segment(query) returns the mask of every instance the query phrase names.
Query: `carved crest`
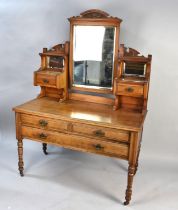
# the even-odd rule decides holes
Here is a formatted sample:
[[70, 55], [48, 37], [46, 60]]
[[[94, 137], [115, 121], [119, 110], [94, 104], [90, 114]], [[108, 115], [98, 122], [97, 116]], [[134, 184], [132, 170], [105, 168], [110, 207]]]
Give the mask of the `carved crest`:
[[107, 20], [111, 19], [120, 22], [118, 23], [122, 22], [122, 20], [116, 17], [113, 17], [108, 14], [108, 13], [101, 10], [95, 9], [92, 9], [85, 11], [79, 14], [81, 15], [78, 16], [74, 16], [67, 19], [70, 21], [74, 19], [80, 19], [78, 20], [87, 19], [109, 19]]
[[80, 13], [80, 16], [84, 18], [107, 18], [111, 16], [107, 13], [103, 11], [96, 9], [90, 9], [92, 10], [88, 10], [84, 12]]
[[69, 53], [69, 42], [65, 42], [64, 44], [59, 44], [54, 46], [50, 49], [48, 50], [47, 48], [43, 48], [43, 54], [52, 54], [56, 55], [54, 54], [68, 55]]
[[122, 59], [126, 60], [127, 58], [127, 60], [132, 59], [132, 60], [135, 59], [140, 61], [147, 62], [151, 61], [152, 57], [151, 55], [148, 55], [148, 57], [146, 57], [140, 54], [141, 53], [136, 50], [132, 48], [126, 47], [125, 48], [124, 44], [121, 44], [119, 50], [119, 59], [123, 60]]
[[140, 56], [140, 52], [139, 52], [136, 50], [132, 48], [125, 47], [123, 43], [122, 45], [121, 43], [119, 51], [119, 55], [120, 57], [127, 56]]

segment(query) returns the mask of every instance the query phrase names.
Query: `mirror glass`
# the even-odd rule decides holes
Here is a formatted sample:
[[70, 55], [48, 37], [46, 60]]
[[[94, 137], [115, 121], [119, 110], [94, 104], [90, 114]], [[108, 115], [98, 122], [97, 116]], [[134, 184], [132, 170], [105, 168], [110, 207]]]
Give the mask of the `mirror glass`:
[[143, 63], [138, 62], [140, 63], [134, 62], [132, 62], [128, 61], [130, 62], [125, 62], [124, 65], [124, 71], [125, 75], [132, 76], [139, 76], [143, 77], [145, 75], [146, 65], [147, 64]]
[[47, 68], [49, 68], [55, 70], [60, 69], [64, 67], [64, 58], [61, 56], [47, 56]]
[[113, 71], [115, 35], [115, 27], [107, 26], [82, 26], [78, 25], [74, 26], [73, 47], [73, 86], [82, 86], [90, 88], [111, 88], [113, 79]]

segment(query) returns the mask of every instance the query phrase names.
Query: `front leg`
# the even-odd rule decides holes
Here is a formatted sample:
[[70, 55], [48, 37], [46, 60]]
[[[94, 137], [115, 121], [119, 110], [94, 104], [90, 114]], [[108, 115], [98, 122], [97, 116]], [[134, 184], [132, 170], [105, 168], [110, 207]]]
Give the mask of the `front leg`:
[[135, 173], [135, 166], [129, 164], [128, 171], [128, 182], [126, 192], [125, 200], [124, 205], [128, 205], [131, 199], [132, 193], [133, 178]]
[[139, 146], [137, 154], [136, 164], [135, 169], [135, 173], [133, 174], [136, 174], [138, 168], [139, 154], [140, 156], [141, 144], [142, 140], [143, 128], [141, 133]]
[[24, 171], [24, 167], [22, 166], [24, 166], [23, 157], [23, 140], [22, 139], [18, 139], [17, 145], [18, 147], [18, 157], [19, 159], [18, 164], [18, 168], [21, 176], [24, 176], [23, 169]]
[[135, 175], [138, 169], [138, 163], [140, 151], [141, 145], [140, 143], [139, 147], [137, 157], [135, 169], [134, 175]]

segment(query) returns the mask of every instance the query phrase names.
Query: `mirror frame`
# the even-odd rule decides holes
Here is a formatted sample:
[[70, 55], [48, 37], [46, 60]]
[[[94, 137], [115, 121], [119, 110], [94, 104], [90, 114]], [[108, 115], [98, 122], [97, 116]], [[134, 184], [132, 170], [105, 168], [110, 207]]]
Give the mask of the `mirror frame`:
[[[70, 48], [69, 67], [69, 71], [70, 69], [69, 76], [69, 88], [72, 90], [76, 90], [89, 92], [102, 93], [113, 94], [113, 90], [114, 80], [117, 74], [118, 62], [118, 56], [119, 42], [120, 24], [122, 20], [116, 17], [111, 16], [107, 13], [103, 11], [94, 9], [96, 10], [88, 10], [80, 14], [80, 16], [74, 16], [68, 19], [70, 23]], [[75, 25], [90, 26], [110, 26], [115, 27], [115, 41], [114, 52], [113, 73], [112, 84], [111, 89], [101, 87], [101, 88], [83, 87], [79, 87], [73, 86], [73, 44], [74, 26], [77, 26]]]

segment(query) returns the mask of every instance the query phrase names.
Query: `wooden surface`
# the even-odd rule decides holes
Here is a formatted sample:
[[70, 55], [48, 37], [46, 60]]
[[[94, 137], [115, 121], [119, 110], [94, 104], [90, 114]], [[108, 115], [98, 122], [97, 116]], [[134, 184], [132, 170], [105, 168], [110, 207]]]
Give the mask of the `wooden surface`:
[[62, 119], [73, 120], [83, 122], [81, 121], [86, 121], [90, 124], [95, 125], [101, 125], [107, 127], [120, 129], [134, 131], [140, 131], [142, 128], [145, 116], [141, 113], [137, 113], [122, 111], [122, 109], [115, 111], [112, 110], [112, 106], [100, 104], [70, 100], [61, 102], [57, 102], [47, 97], [35, 99], [24, 104], [16, 107], [13, 109], [17, 112], [24, 113], [49, 117], [55, 119]]
[[[38, 98], [16, 107], [13, 109], [16, 114], [16, 137], [18, 141], [18, 155], [19, 159], [18, 166], [20, 175], [23, 176], [24, 165], [23, 158], [23, 139], [25, 138], [40, 142], [42, 143], [43, 154], [47, 154], [47, 144], [51, 144], [80, 151], [120, 158], [128, 161], [128, 179], [124, 205], [128, 205], [131, 199], [133, 180], [137, 170], [144, 121], [147, 111], [147, 106], [151, 65], [151, 54], [147, 57], [141, 56], [139, 52], [132, 48], [125, 48], [123, 44], [119, 49], [119, 35], [121, 19], [114, 17], [103, 11], [94, 9], [85, 11], [78, 16], [69, 18], [70, 24], [70, 43], [58, 44], [50, 49], [44, 48], [42, 53], [40, 53], [41, 59], [41, 64], [40, 71], [34, 72], [34, 85], [41, 85], [41, 92]], [[112, 86], [110, 90], [102, 89], [81, 88], [73, 87], [73, 25], [90, 25], [113, 26], [116, 28], [114, 52], [114, 68]], [[126, 75], [124, 69], [124, 62], [135, 62], [134, 65], [138, 67], [140, 63], [146, 65], [145, 73], [142, 77]], [[63, 56], [62, 68], [57, 70], [48, 68], [48, 56]], [[110, 96], [107, 96], [109, 92]]]
[[75, 134], [81, 134], [86, 135], [92, 137], [102, 137], [102, 139], [113, 140], [119, 142], [129, 142], [129, 137], [130, 133], [127, 131], [125, 131], [117, 129], [113, 129], [100, 126], [84, 124], [82, 123], [71, 123], [66, 120], [57, 120], [45, 117], [26, 114], [21, 114], [21, 121], [23, 125], [42, 129], [49, 130], [64, 132], [71, 132]]
[[[41, 59], [41, 66], [39, 70], [34, 72], [34, 84], [35, 86], [39, 86], [41, 87], [41, 91], [38, 97], [42, 97], [46, 96], [55, 98], [57, 100], [63, 99], [67, 99], [68, 97], [68, 69], [69, 49], [69, 42], [65, 42], [65, 44], [59, 44], [55, 46], [50, 49], [44, 48], [42, 53], [40, 53]], [[61, 63], [60, 62], [58, 68], [49, 68], [48, 62], [48, 57], [55, 57], [53, 56], [58, 57], [63, 59]]]
[[[149, 89], [149, 85], [151, 69], [151, 64], [152, 56], [148, 54], [148, 58], [142, 55], [136, 50], [132, 48], [126, 48], [122, 43], [119, 49], [118, 70], [117, 76], [114, 81], [114, 94], [116, 95], [114, 105], [114, 109], [116, 110], [120, 108], [124, 108], [134, 110], [132, 111], [137, 110], [141, 112], [147, 110], [148, 95]], [[138, 71], [139, 65], [145, 65], [145, 70], [144, 75], [140, 76], [136, 75], [129, 75], [125, 74], [124, 67], [125, 62], [129, 62], [133, 64], [134, 64]], [[139, 97], [140, 99], [139, 100], [135, 99], [135, 98]]]
[[57, 146], [61, 146], [67, 148], [73, 149], [75, 150], [93, 153], [100, 154], [108, 156], [117, 157], [127, 160], [129, 152], [128, 154], [129, 149], [127, 144], [118, 143], [109, 141], [110, 142], [97, 138], [92, 138], [89, 136], [76, 135], [71, 133], [58, 132], [46, 130], [45, 131], [41, 129], [33, 128], [35, 127], [22, 126], [22, 134], [23, 138], [26, 138], [42, 142], [53, 144]]
[[14, 108], [16, 115], [16, 137], [18, 141], [18, 151], [19, 161], [18, 163], [20, 175], [24, 176], [23, 147], [23, 139], [25, 138], [40, 142], [41, 142], [44, 154], [47, 154], [47, 144], [51, 144], [75, 150], [124, 159], [128, 161], [129, 165], [128, 170], [128, 181], [124, 204], [128, 205], [131, 199], [132, 192], [133, 178], [136, 173], [138, 164], [138, 158], [140, 149], [141, 135], [144, 121], [146, 113], [128, 112], [121, 109], [114, 112], [111, 105], [97, 104], [88, 102], [84, 102], [69, 100], [61, 102], [56, 102], [53, 98], [44, 97], [42, 98], [35, 99], [24, 104]]

